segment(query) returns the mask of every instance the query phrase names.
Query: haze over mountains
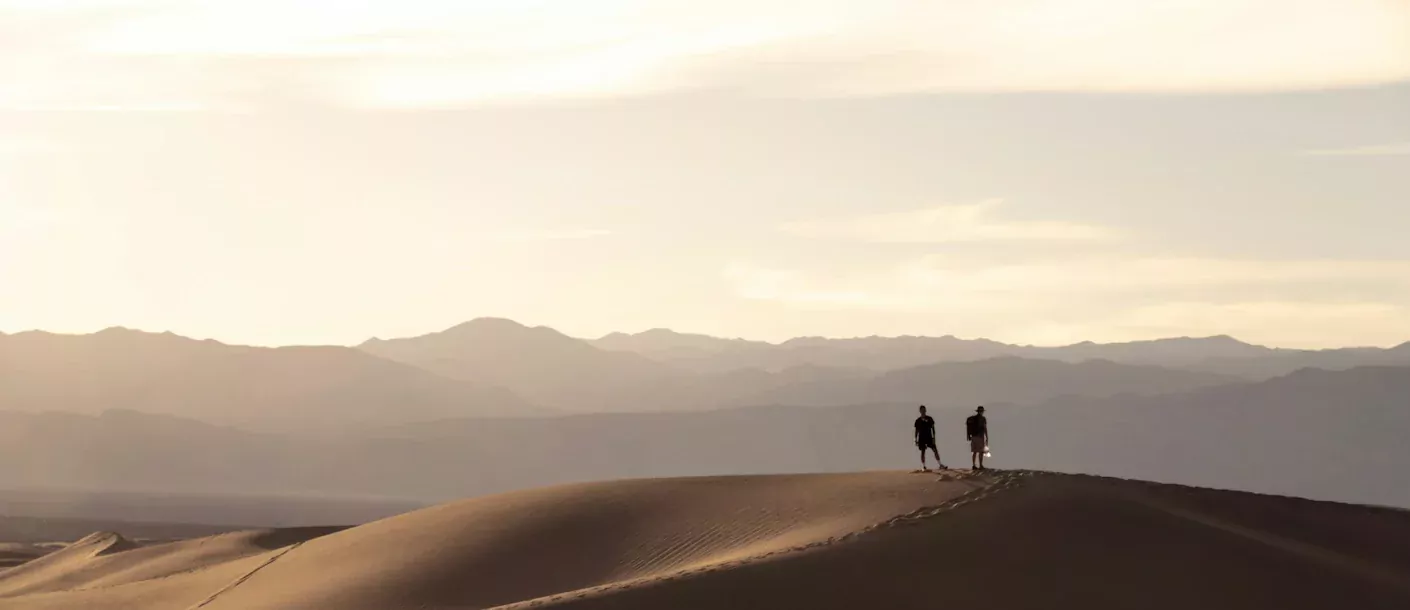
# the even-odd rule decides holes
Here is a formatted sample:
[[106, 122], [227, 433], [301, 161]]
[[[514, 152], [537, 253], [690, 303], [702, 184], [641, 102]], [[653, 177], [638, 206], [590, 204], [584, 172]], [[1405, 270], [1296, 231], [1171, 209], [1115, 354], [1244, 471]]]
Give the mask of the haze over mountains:
[[440, 375], [484, 385], [506, 387], [537, 404], [566, 405], [579, 412], [607, 409], [632, 410], [631, 402], [667, 400], [671, 391], [678, 391], [689, 378], [689, 373], [633, 353], [602, 350], [545, 327], [529, 328], [508, 320], [478, 319], [440, 332], [412, 338], [386, 340], [372, 339], [358, 347], [365, 352], [425, 369]]
[[[930, 406], [940, 422], [942, 456], [961, 464], [959, 421], [978, 404], [989, 405], [1000, 464], [1115, 475], [1410, 507], [1410, 491], [1383, 485], [1410, 466], [1404, 438], [1410, 429], [1410, 348], [1307, 351], [1269, 349], [1221, 337], [1041, 349], [951, 338], [798, 339], [778, 345], [658, 331], [585, 340], [504, 320], [481, 319], [423, 337], [370, 341], [360, 346], [256, 348], [119, 329], [79, 337], [35, 332], [0, 336], [0, 488], [52, 487], [83, 490], [381, 497], [428, 501], [563, 482], [631, 477], [891, 469], [915, 462], [909, 427], [917, 403]], [[1269, 379], [1267, 373], [1306, 363], [1325, 363], [1325, 369], [1298, 368]], [[1219, 363], [1231, 363], [1247, 377], [1221, 371]]]
[[1061, 348], [1008, 346], [990, 341], [919, 337], [843, 339], [802, 338], [776, 345], [657, 331], [585, 341], [543, 327], [529, 328], [507, 320], [480, 319], [437, 333], [414, 338], [368, 341], [356, 349], [337, 346], [257, 348], [121, 329], [80, 336], [31, 332], [0, 336], [0, 404], [11, 410], [93, 413], [112, 408], [156, 412], [266, 429], [347, 422], [388, 423], [450, 417], [613, 411], [668, 411], [772, 404], [833, 405], [893, 401], [939, 402], [1034, 401], [1070, 393], [1087, 396], [1177, 391], [1236, 381], [1235, 375], [1263, 378], [1310, 366], [1333, 369], [1375, 364], [1410, 365], [1410, 347], [1316, 351], [1273, 350], [1221, 337], [1108, 345], [1082, 344]]
[[1066, 346], [1050, 347], [1005, 344], [985, 339], [962, 339], [951, 336], [935, 337], [916, 336], [844, 338], [801, 337], [778, 344], [677, 333], [666, 329], [655, 329], [636, 334], [613, 333], [591, 342], [602, 349], [639, 353], [655, 360], [698, 370], [728, 370], [740, 368], [775, 370], [804, 365], [851, 367], [885, 370], [945, 362], [973, 361], [1006, 356], [1072, 362], [1100, 360], [1213, 372], [1261, 380], [1289, 373], [1301, 368], [1343, 369], [1368, 365], [1410, 365], [1410, 341], [1393, 348], [1349, 348], [1322, 350], [1279, 349], [1249, 344], [1227, 336], [1195, 338], [1186, 337], [1110, 344], [1084, 342]]
[[1013, 346], [990, 341], [937, 337], [800, 338], [777, 344], [676, 333], [664, 329], [584, 341], [545, 327], [528, 327], [503, 319], [477, 319], [437, 333], [403, 339], [372, 339], [359, 346], [246, 347], [115, 328], [87, 336], [31, 332], [0, 336], [0, 408], [13, 411], [97, 414], [110, 409], [142, 411], [268, 431], [403, 423], [462, 417], [528, 416], [604, 412], [667, 412], [768, 405], [821, 406], [911, 402], [944, 407], [994, 402], [1035, 403], [1066, 395], [1089, 397], [1163, 394], [1285, 375], [1304, 368], [1343, 370], [1360, 366], [1410, 366], [1410, 343], [1391, 349], [1360, 348], [1314, 351], [1275, 349], [1243, 343], [1229, 337], [1185, 338], [1118, 344], [1083, 343], [1064, 347]]
[[[116, 411], [98, 417], [10, 413], [0, 420], [0, 488], [52, 487], [112, 490], [404, 498], [427, 502], [574, 481], [730, 473], [829, 472], [905, 468], [917, 461], [910, 437], [914, 406], [908, 403], [826, 407], [762, 407], [678, 413], [606, 413], [544, 418], [470, 418], [381, 427], [335, 435], [256, 433], [174, 418]], [[1305, 371], [1284, 377], [1157, 396], [1123, 396], [1100, 399], [1065, 397], [1031, 405], [991, 404], [989, 411], [996, 464], [1147, 479], [1328, 499], [1410, 507], [1410, 487], [1397, 484], [1410, 464], [1410, 446], [1403, 442], [1410, 430], [1410, 368], [1365, 367], [1346, 371]], [[970, 408], [936, 408], [941, 456], [952, 465], [965, 464], [962, 420]]]
[[[814, 406], [896, 401], [912, 401], [959, 404], [979, 400], [1024, 402], [1071, 393], [1090, 396], [1175, 391], [1232, 382], [1238, 379], [1213, 373], [1184, 371], [1100, 361], [1073, 364], [1054, 360], [1024, 360], [1006, 356], [976, 362], [936, 357], [923, 365], [908, 363], [925, 359], [903, 343], [890, 352], [872, 347], [875, 358], [868, 360], [851, 347], [842, 347], [833, 359], [804, 360], [787, 367], [771, 367], [750, 359], [749, 355], [769, 348], [745, 342], [738, 365], [700, 368], [675, 358], [656, 360], [637, 352], [603, 349], [544, 327], [529, 328], [507, 320], [481, 319], [439, 333], [406, 339], [368, 341], [359, 347], [370, 353], [478, 385], [507, 388], [531, 402], [565, 412], [632, 411], [671, 411], [773, 404]], [[718, 355], [721, 361], [731, 358], [730, 347]], [[840, 364], [847, 360], [867, 362], [869, 366]], [[703, 338], [727, 346], [737, 342]], [[829, 347], [808, 351], [828, 355]], [[684, 336], [687, 343], [701, 340], [698, 336]], [[878, 366], [890, 362], [898, 366]]]
[[114, 408], [185, 416], [212, 422], [268, 429], [315, 427], [353, 421], [379, 423], [470, 415], [523, 414], [541, 412], [504, 390], [476, 386], [342, 346], [264, 348], [226, 345], [215, 341], [197, 341], [167, 333], [155, 334], [116, 328], [89, 335], [62, 335], [39, 332], [0, 335], [0, 410], [49, 411], [95, 414]]

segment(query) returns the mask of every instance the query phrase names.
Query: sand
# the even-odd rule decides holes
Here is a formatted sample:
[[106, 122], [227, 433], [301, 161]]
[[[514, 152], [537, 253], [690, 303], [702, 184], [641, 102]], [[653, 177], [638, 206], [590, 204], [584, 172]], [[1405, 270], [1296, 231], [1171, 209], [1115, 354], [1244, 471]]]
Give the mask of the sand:
[[114, 534], [96, 534], [56, 553], [0, 572], [0, 610], [65, 608], [170, 610], [211, 609], [467, 610], [473, 608], [911, 608], [958, 607], [1009, 608], [1407, 608], [1410, 596], [1410, 512], [1082, 476], [1016, 472], [951, 475], [884, 473], [723, 477], [618, 481], [530, 490], [446, 504], [343, 530], [264, 530], [140, 547]]

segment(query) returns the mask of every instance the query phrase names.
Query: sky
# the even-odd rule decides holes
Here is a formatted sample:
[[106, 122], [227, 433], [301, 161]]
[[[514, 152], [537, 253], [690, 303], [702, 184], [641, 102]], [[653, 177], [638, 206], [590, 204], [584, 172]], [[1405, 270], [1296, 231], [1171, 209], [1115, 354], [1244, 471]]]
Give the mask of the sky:
[[0, 0], [0, 331], [90, 332], [115, 325], [258, 345], [346, 343], [432, 332], [478, 316], [506, 317], [584, 337], [654, 328], [771, 340], [800, 336], [951, 335], [1042, 345], [1227, 334], [1252, 342], [1284, 347], [1392, 346], [1410, 340], [1410, 91], [1410, 0], [869, 0], [714, 0], [400, 0], [396, 2], [229, 0]]

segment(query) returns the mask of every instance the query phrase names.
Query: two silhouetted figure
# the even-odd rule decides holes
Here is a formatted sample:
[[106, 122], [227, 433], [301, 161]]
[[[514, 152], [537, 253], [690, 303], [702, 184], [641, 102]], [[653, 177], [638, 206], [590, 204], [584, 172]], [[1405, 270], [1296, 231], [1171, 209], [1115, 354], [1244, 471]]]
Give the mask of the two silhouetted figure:
[[926, 448], [934, 454], [938, 470], [947, 468], [940, 459], [937, 448], [934, 419], [926, 414], [926, 407], [922, 405], [919, 409], [921, 415], [915, 420], [915, 443], [920, 451], [923, 471], [929, 470], [926, 461]]
[[[983, 461], [988, 448], [988, 437], [987, 420], [984, 415], [984, 406], [979, 406], [975, 414], [966, 419], [966, 436], [970, 446], [972, 457], [972, 469], [979, 470], [985, 469]], [[926, 450], [929, 449], [934, 456], [938, 469], [947, 469], [940, 459], [936, 442], [935, 422], [927, 413], [926, 407], [922, 405], [919, 409], [920, 415], [915, 421], [915, 430], [914, 437], [915, 443], [920, 452], [922, 471], [929, 471], [926, 459]]]
[[972, 455], [972, 469], [981, 470], [985, 469], [983, 461], [988, 448], [988, 436], [987, 420], [983, 414], [985, 410], [983, 406], [979, 406], [974, 414], [966, 419], [966, 432]]

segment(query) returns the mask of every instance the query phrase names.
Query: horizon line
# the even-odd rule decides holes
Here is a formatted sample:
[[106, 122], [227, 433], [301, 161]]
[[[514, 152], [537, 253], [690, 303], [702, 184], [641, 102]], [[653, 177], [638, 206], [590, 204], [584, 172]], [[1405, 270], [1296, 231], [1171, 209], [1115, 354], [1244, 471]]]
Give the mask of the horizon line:
[[26, 329], [10, 332], [0, 329], [0, 337], [34, 334], [80, 337], [120, 331], [155, 336], [165, 335], [192, 341], [213, 342], [232, 347], [278, 348], [301, 347], [342, 347], [355, 349], [368, 342], [416, 338], [446, 332], [476, 322], [493, 321], [508, 322], [526, 329], [547, 329], [569, 338], [590, 344], [614, 335], [636, 336], [647, 333], [664, 331], [679, 335], [703, 337], [725, 341], [734, 341], [780, 347], [794, 341], [812, 339], [839, 341], [871, 339], [952, 339], [965, 342], [990, 342], [1009, 347], [1028, 348], [1064, 348], [1086, 345], [1107, 346], [1187, 340], [1192, 341], [1227, 340], [1251, 347], [1290, 352], [1316, 352], [1355, 349], [1375, 349], [1388, 350], [1410, 345], [1410, 339], [1383, 346], [1369, 345], [1346, 345], [1335, 347], [1313, 348], [1285, 347], [1249, 342], [1225, 333], [1196, 336], [1187, 335], [1105, 342], [1089, 340], [1058, 344], [1012, 343], [981, 337], [961, 337], [953, 334], [933, 335], [922, 334], [833, 336], [821, 335], [798, 335], [779, 341], [733, 337], [681, 331], [666, 327], [654, 327], [635, 332], [613, 331], [594, 337], [572, 335], [548, 325], [524, 323], [511, 318], [492, 316], [479, 316], [451, 326], [418, 334], [384, 338], [374, 335], [356, 343], [268, 343], [236, 342], [181, 333], [170, 329], [156, 331], [120, 325], [109, 326], [86, 332], [55, 331], [37, 328]]

